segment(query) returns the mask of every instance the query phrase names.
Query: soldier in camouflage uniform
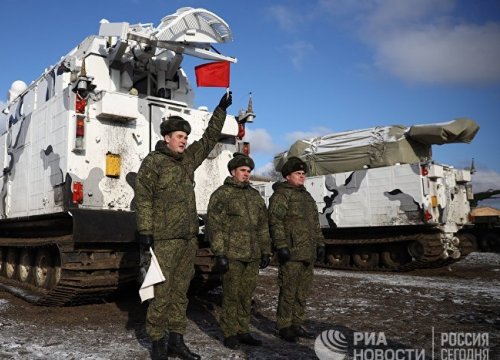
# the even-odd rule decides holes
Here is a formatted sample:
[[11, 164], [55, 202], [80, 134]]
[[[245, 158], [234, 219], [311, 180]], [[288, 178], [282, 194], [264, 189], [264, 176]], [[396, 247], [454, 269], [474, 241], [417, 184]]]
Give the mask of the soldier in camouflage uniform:
[[[197, 247], [197, 237], [199, 229], [194, 190], [194, 171], [206, 158], [218, 141], [226, 116], [226, 110], [232, 102], [231, 93], [223, 96], [210, 121], [201, 139], [194, 142], [186, 149], [187, 139], [191, 129], [187, 121], [177, 116], [172, 116], [161, 124], [160, 129], [164, 140], [159, 140], [154, 149], [143, 161], [137, 175], [135, 189], [135, 197], [137, 204], [136, 216], [141, 248], [146, 249], [153, 247], [166, 281], [154, 286], [155, 296], [149, 304], [146, 320], [146, 331], [152, 341], [152, 359], [167, 359], [169, 355], [176, 355], [183, 359], [200, 359], [200, 356], [190, 351], [184, 343], [183, 337], [186, 327], [187, 290], [194, 273], [194, 259]], [[165, 348], [166, 329], [169, 331], [168, 348]]]
[[280, 290], [279, 295], [277, 313], [277, 327], [280, 337], [289, 342], [296, 342], [298, 337], [312, 338], [313, 334], [303, 328], [306, 300], [313, 280], [313, 265], [316, 259], [322, 259], [325, 255], [324, 238], [321, 231], [316, 203], [304, 186], [305, 176], [307, 169], [306, 164], [298, 158], [291, 156], [283, 166], [281, 172], [286, 181], [273, 184], [274, 192], [269, 201], [269, 225], [274, 247], [280, 264], [279, 268], [278, 281]]
[[255, 290], [258, 273], [258, 269], [264, 269], [269, 265], [271, 252], [271, 243], [269, 234], [267, 212], [265, 203], [259, 192], [250, 186], [249, 181], [251, 170], [255, 167], [252, 159], [242, 153], [235, 153], [233, 158], [228, 164], [228, 168], [232, 176], [226, 178], [225, 182], [211, 196], [208, 209], [207, 227], [212, 251], [216, 256], [218, 269], [223, 274], [223, 289], [222, 312], [220, 319], [220, 323], [224, 336], [224, 346], [233, 349], [237, 349], [240, 343], [256, 346], [260, 346], [262, 342], [251, 335], [249, 329], [251, 310], [251, 300]]

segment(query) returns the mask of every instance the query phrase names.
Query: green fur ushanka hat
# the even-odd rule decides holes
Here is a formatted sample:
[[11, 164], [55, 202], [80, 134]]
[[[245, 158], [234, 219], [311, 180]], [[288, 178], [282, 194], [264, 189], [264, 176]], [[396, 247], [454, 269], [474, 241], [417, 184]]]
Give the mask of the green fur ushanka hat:
[[182, 131], [189, 135], [191, 131], [191, 127], [188, 121], [178, 116], [171, 116], [166, 120], [161, 123], [160, 128], [160, 132], [162, 136], [164, 136], [169, 133], [176, 131]]
[[228, 169], [230, 173], [232, 170], [242, 166], [247, 166], [252, 170], [253, 170], [255, 166], [254, 162], [251, 158], [244, 154], [239, 152], [237, 152], [233, 154], [233, 158], [228, 162]]
[[307, 167], [306, 163], [299, 158], [297, 157], [290, 157], [285, 163], [282, 167], [281, 172], [283, 177], [286, 178], [287, 175], [296, 171], [303, 171], [307, 173]]

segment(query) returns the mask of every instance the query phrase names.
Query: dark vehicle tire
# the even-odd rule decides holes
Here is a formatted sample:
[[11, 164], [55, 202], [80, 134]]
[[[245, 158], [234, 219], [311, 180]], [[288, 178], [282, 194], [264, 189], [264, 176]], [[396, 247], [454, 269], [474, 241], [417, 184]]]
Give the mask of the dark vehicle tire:
[[32, 273], [33, 267], [33, 250], [29, 249], [23, 249], [20, 253], [18, 262], [17, 267], [17, 275], [18, 279], [22, 282], [26, 282], [30, 281]]
[[377, 252], [367, 251], [361, 251], [358, 253], [353, 254], [353, 262], [358, 268], [365, 269], [377, 267], [379, 263], [379, 255]]
[[350, 264], [350, 255], [348, 251], [341, 249], [328, 249], [327, 252], [326, 261], [327, 259], [327, 264], [333, 267], [348, 267]]
[[425, 255], [424, 250], [424, 245], [419, 241], [412, 241], [408, 246], [408, 252], [412, 258], [414, 258], [418, 260], [422, 258]]
[[37, 251], [34, 266], [34, 275], [35, 285], [42, 288], [50, 288], [52, 282], [52, 278], [54, 273], [54, 269], [53, 260], [49, 251], [45, 249], [41, 249]]
[[5, 252], [4, 248], [0, 247], [0, 276], [2, 276], [4, 267], [5, 266], [5, 262], [4, 255], [5, 257]]
[[7, 278], [10, 279], [14, 278], [15, 274], [16, 265], [17, 259], [17, 253], [16, 249], [12, 248], [8, 249], [5, 261], [5, 269], [4, 273]]
[[383, 265], [390, 269], [396, 269], [401, 266], [411, 261], [411, 257], [405, 249], [394, 249], [392, 250], [386, 250], [381, 253], [381, 259]]
[[482, 244], [483, 242], [487, 251], [499, 252], [500, 250], [500, 235], [492, 232], [485, 234], [482, 239]]

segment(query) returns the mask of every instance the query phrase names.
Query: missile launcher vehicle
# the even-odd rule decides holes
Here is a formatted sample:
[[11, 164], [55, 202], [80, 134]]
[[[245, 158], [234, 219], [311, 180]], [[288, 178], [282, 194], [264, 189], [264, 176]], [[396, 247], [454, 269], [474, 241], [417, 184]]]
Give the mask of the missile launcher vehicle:
[[[211, 116], [206, 107], [194, 108], [194, 92], [184, 71], [180, 66], [185, 55], [207, 60], [236, 62], [235, 58], [225, 56], [214, 50], [214, 45], [232, 41], [232, 34], [227, 22], [205, 9], [181, 8], [174, 14], [164, 17], [158, 25], [101, 22], [98, 35], [89, 36], [28, 86], [22, 81], [15, 81], [9, 91], [6, 107], [0, 110], [7, 129], [0, 137], [0, 163], [3, 170], [0, 174], [0, 286], [34, 303], [42, 305], [62, 305], [101, 300], [121, 287], [136, 281], [139, 271], [139, 255], [134, 210], [134, 179], [142, 161], [161, 138], [160, 123], [170, 115], [179, 115], [191, 123], [189, 143], [200, 138]], [[210, 195], [227, 175], [227, 163], [234, 152], [243, 150], [242, 131], [245, 122], [253, 120], [253, 113], [240, 117], [228, 115], [219, 142], [195, 174], [197, 206], [200, 217], [200, 248], [196, 262], [197, 275], [209, 278], [212, 264], [209, 251], [203, 244], [202, 226]]]
[[[458, 260], [472, 251], [470, 238], [459, 232], [468, 221], [470, 209], [469, 202], [472, 195], [470, 170], [461, 170], [434, 162], [431, 156], [431, 145], [455, 142], [470, 142], [480, 128], [471, 119], [458, 119], [447, 123], [410, 126], [387, 126], [332, 134], [308, 140], [300, 140], [293, 144], [289, 150], [275, 157], [275, 167], [278, 172], [288, 157], [298, 156], [308, 164], [308, 177], [304, 185], [316, 201], [321, 226], [326, 239], [326, 260], [318, 265], [335, 268], [349, 269], [403, 271], [417, 268], [440, 267]], [[254, 185], [267, 202], [272, 194], [272, 182]], [[290, 234], [291, 242], [294, 234]]]

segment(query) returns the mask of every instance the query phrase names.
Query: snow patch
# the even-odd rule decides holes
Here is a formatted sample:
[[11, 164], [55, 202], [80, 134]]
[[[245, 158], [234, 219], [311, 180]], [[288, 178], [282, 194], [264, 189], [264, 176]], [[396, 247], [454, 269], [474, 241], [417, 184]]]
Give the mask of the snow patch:
[[428, 290], [435, 290], [440, 292], [449, 291], [462, 294], [479, 295], [486, 295], [496, 300], [500, 300], [500, 281], [483, 281], [478, 279], [473, 282], [469, 280], [434, 277], [416, 277], [411, 275], [389, 274], [374, 274], [363, 272], [364, 273], [332, 270], [321, 270], [315, 269], [315, 275], [350, 278], [358, 279], [362, 285], [377, 283], [387, 286], [401, 287], [403, 292], [409, 292], [406, 288], [411, 287], [416, 288], [420, 288]]
[[2, 311], [8, 308], [9, 307], [9, 303], [8, 300], [4, 299], [0, 299], [0, 311]]

